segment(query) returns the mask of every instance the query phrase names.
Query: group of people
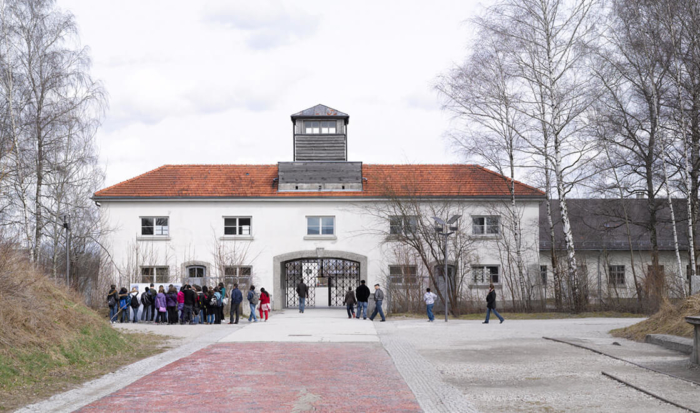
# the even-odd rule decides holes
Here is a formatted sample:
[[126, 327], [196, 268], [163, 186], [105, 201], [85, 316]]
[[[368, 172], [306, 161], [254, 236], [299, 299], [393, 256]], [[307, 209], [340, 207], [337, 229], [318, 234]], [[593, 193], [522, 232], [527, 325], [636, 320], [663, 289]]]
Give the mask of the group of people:
[[[359, 285], [354, 292], [351, 286], [345, 296], [344, 303], [346, 306], [348, 318], [367, 319], [367, 315], [368, 301], [371, 294], [369, 287], [366, 286], [365, 280], [361, 280]], [[384, 298], [384, 293], [381, 289], [379, 284], [375, 284], [375, 293], [374, 291], [375, 307], [369, 318], [372, 322], [379, 313], [382, 322], [386, 321], [382, 306]], [[299, 312], [304, 313], [307, 297], [308, 299], [308, 287], [302, 280], [297, 286], [296, 290], [299, 298]], [[357, 313], [355, 313], [355, 305], [357, 305]]]
[[[179, 290], [171, 283], [166, 290], [162, 284], [156, 289], [152, 282], [140, 296], [137, 288], [133, 287], [130, 293], [124, 286], [118, 292], [115, 285], [111, 285], [107, 298], [111, 322], [139, 322], [138, 311], [143, 306], [141, 321], [159, 324], [221, 324], [224, 318], [224, 308], [230, 299], [230, 324], [239, 324], [243, 294], [238, 288], [238, 284], [234, 284], [229, 297], [223, 283], [213, 287], [194, 285], [183, 285]], [[349, 318], [367, 319], [368, 302], [371, 292], [363, 279], [355, 291], [350, 287], [346, 293], [344, 301]], [[257, 293], [254, 285], [251, 285], [246, 295], [250, 308], [249, 322], [258, 322], [257, 309], [260, 315], [259, 320], [268, 321], [271, 309], [269, 293], [263, 288]], [[369, 318], [372, 322], [379, 313], [382, 322], [386, 321], [382, 306], [385, 295], [379, 284], [375, 284], [374, 291], [375, 308]], [[496, 310], [496, 296], [494, 284], [490, 284], [487, 298], [487, 312], [484, 324], [489, 323], [491, 311], [503, 323], [504, 319]], [[428, 287], [423, 297], [429, 322], [434, 322], [433, 306], [437, 297]], [[306, 301], [309, 295], [309, 287], [301, 280], [296, 289], [299, 300], [299, 312], [304, 313]]]
[[[234, 284], [232, 291], [228, 294], [223, 283], [213, 287], [194, 285], [184, 285], [177, 289], [172, 283], [166, 288], [160, 284], [157, 290], [152, 282], [141, 295], [135, 286], [130, 292], [124, 287], [117, 290], [116, 285], [112, 285], [107, 295], [107, 300], [111, 322], [139, 322], [139, 308], [142, 308], [140, 321], [158, 324], [221, 324], [224, 319], [224, 307], [230, 302], [230, 317], [229, 324], [239, 324], [243, 294], [238, 288], [238, 284]], [[249, 322], [258, 321], [256, 314], [256, 306], [260, 315], [260, 319], [268, 320], [270, 311], [270, 294], [262, 287], [259, 294], [255, 290], [255, 286], [251, 286], [247, 294], [247, 298], [250, 305], [251, 311]]]

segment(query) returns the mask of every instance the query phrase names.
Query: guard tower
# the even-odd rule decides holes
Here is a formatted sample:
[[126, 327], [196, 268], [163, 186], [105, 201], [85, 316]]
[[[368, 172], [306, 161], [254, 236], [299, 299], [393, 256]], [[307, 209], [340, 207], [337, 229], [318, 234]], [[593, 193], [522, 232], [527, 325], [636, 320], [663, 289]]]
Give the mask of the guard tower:
[[347, 162], [347, 126], [349, 122], [349, 115], [324, 105], [320, 104], [291, 115], [294, 145], [293, 162], [282, 162], [278, 163], [279, 175], [278, 191], [362, 191], [362, 162]]

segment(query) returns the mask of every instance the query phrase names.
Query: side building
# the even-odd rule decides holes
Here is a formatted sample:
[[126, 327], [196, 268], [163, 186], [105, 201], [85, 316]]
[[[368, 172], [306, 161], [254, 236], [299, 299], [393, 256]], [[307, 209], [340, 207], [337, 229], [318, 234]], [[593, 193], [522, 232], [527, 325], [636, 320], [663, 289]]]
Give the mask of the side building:
[[[319, 105], [292, 115], [294, 152], [291, 160], [272, 165], [166, 165], [95, 193], [93, 199], [100, 207], [104, 224], [109, 230], [105, 243], [109, 258], [108, 275], [120, 284], [143, 283], [167, 284], [177, 282], [204, 285], [219, 284], [263, 287], [271, 292], [273, 309], [297, 306], [296, 285], [302, 279], [312, 288], [308, 305], [318, 307], [341, 306], [347, 288], [355, 288], [361, 279], [388, 287], [390, 305], [417, 305], [422, 288], [430, 285], [445, 292], [441, 237], [434, 230], [433, 216], [461, 215], [458, 232], [449, 239], [448, 261], [449, 294], [467, 302], [484, 300], [485, 286], [494, 281], [506, 301], [512, 299], [512, 264], [505, 247], [513, 244], [508, 216], [519, 216], [524, 240], [538, 240], [538, 208], [545, 194], [517, 181], [518, 214], [511, 214], [508, 178], [476, 165], [370, 165], [348, 160], [347, 143], [349, 115], [326, 106]], [[538, 242], [523, 242], [522, 247], [522, 268], [528, 278], [539, 276]]]
[[[569, 210], [579, 273], [585, 278], [586, 282], [582, 283], [590, 302], [596, 304], [625, 304], [634, 305], [639, 290], [644, 292], [646, 278], [654, 269], [652, 260], [654, 248], [651, 237], [649, 205], [647, 199], [568, 199], [567, 204]], [[668, 199], [658, 199], [656, 206], [656, 246], [659, 262], [658, 271], [663, 273], [669, 297], [681, 297], [691, 293], [691, 283], [689, 267], [686, 209], [685, 200], [674, 200], [678, 246], [681, 263], [679, 267]], [[540, 205], [540, 274], [538, 287], [541, 296], [551, 299], [555, 298], [556, 278], [553, 269], [557, 267], [561, 277], [559, 289], [566, 292], [568, 281], [566, 275], [566, 251], [558, 201], [553, 199], [552, 206], [555, 239], [552, 243], [545, 203]]]

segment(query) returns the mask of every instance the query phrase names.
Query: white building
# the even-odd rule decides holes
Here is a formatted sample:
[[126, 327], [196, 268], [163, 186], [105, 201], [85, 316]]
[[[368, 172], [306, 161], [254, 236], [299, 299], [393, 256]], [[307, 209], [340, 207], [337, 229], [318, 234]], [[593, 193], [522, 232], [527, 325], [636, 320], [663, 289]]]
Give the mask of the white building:
[[[294, 129], [292, 162], [281, 162], [276, 165], [166, 165], [95, 193], [94, 200], [101, 208], [104, 221], [111, 230], [107, 242], [114, 277], [119, 283], [142, 282], [168, 283], [177, 281], [208, 285], [224, 281], [228, 287], [235, 282], [247, 287], [251, 282], [271, 292], [274, 309], [297, 306], [295, 286], [302, 277], [312, 289], [311, 306], [341, 306], [347, 288], [355, 288], [363, 278], [370, 286], [405, 268], [393, 253], [391, 236], [398, 224], [388, 215], [382, 217], [383, 205], [401, 200], [418, 200], [423, 205], [450, 203], [449, 213], [463, 215], [459, 224], [473, 242], [469, 260], [458, 262], [456, 266], [469, 266], [469, 288], [481, 294], [483, 285], [493, 281], [502, 289], [506, 264], [498, 244], [507, 237], [503, 215], [509, 202], [508, 179], [476, 165], [371, 165], [348, 161], [347, 148], [348, 115], [325, 106], [319, 105], [292, 115]], [[538, 206], [544, 196], [539, 190], [516, 182], [524, 235], [524, 261], [528, 271], [538, 273]]]

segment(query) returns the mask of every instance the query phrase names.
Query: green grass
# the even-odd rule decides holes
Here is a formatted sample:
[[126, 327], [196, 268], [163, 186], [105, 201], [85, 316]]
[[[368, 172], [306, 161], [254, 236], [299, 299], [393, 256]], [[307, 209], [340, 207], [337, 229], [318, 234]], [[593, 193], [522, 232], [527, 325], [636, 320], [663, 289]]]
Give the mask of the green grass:
[[[500, 312], [503, 317], [507, 319], [524, 320], [559, 319], [588, 318], [644, 318], [644, 315], [629, 313], [613, 312], [609, 311], [607, 312], [585, 312], [576, 314], [552, 312], [516, 313]], [[483, 320], [485, 317], [485, 311], [481, 313], [464, 314], [457, 317], [450, 315], [449, 319], [470, 320]], [[425, 314], [401, 313], [394, 313], [389, 316], [393, 318], [426, 318]], [[444, 314], [441, 315], [435, 314], [436, 319], [444, 318]]]
[[78, 384], [117, 369], [122, 366], [163, 351], [166, 337], [140, 333], [122, 333], [108, 325], [94, 331], [85, 327], [72, 339], [62, 344], [58, 344], [42, 350], [9, 349], [0, 354], [0, 411], [9, 410], [47, 397], [58, 392], [65, 391]]

